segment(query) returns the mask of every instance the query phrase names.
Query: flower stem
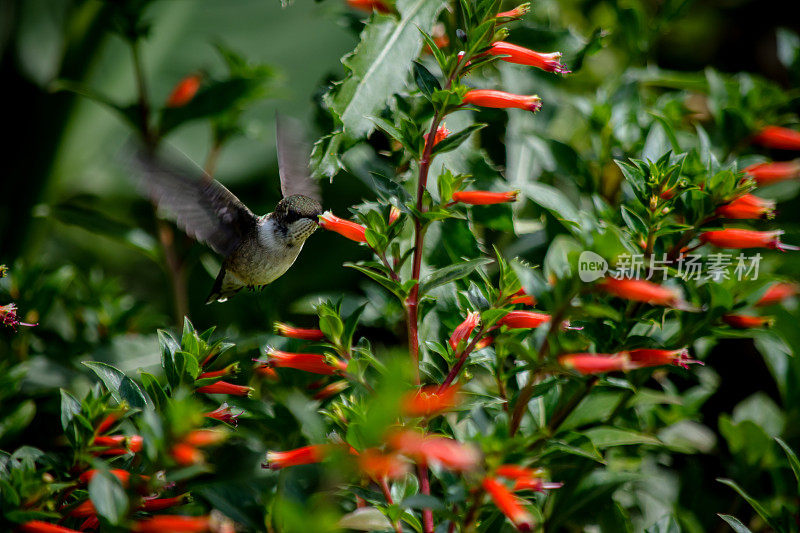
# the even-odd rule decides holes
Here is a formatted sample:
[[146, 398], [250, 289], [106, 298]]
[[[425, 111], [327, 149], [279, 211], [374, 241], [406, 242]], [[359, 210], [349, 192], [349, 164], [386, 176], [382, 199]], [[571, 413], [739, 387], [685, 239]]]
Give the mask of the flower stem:
[[[379, 484], [381, 488], [385, 498], [387, 505], [391, 506], [394, 502], [385, 477], [380, 480]], [[398, 521], [392, 521], [392, 525], [396, 532], [397, 533], [402, 533], [402, 528]]]
[[452, 367], [439, 389], [442, 390], [447, 387], [453, 382], [460, 372], [468, 357], [485, 333], [482, 326], [473, 339], [460, 355], [458, 360], [454, 366]]

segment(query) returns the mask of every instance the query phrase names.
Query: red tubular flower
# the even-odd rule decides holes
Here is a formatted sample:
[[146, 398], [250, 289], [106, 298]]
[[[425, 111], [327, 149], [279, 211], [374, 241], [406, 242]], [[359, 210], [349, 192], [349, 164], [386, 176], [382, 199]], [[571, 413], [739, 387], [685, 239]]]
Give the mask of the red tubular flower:
[[279, 377], [276, 371], [272, 367], [265, 363], [260, 363], [255, 366], [254, 371], [258, 374], [264, 377], [273, 381], [278, 381]]
[[333, 231], [353, 241], [365, 243], [366, 241], [365, 233], [366, 227], [358, 223], [340, 218], [328, 211], [319, 216], [319, 225], [323, 228], [327, 230]]
[[266, 462], [262, 467], [276, 470], [287, 467], [301, 465], [317, 463], [321, 462], [326, 456], [328, 451], [328, 446], [324, 445], [310, 445], [301, 448], [280, 452], [269, 451], [266, 455]]
[[282, 351], [269, 347], [266, 352], [268, 359], [268, 363], [274, 367], [285, 368], [291, 368], [307, 372], [324, 375], [332, 375], [346, 370], [347, 364], [343, 361], [337, 359], [333, 365], [326, 356], [321, 354], [303, 353], [292, 353]]
[[369, 13], [376, 11], [382, 14], [386, 14], [391, 13], [391, 8], [381, 0], [347, 0], [347, 4], [352, 8]]
[[[130, 478], [131, 474], [127, 471], [120, 469], [113, 469], [109, 471], [109, 472], [118, 479], [121, 483], [123, 487], [127, 488]], [[95, 469], [91, 469], [83, 473], [79, 477], [79, 481], [83, 484], [88, 484], [94, 476], [99, 471]]]
[[214, 371], [204, 372], [199, 375], [197, 379], [219, 378], [238, 373], [239, 367], [238, 363], [234, 363], [229, 365], [222, 369]]
[[722, 317], [723, 321], [734, 329], [747, 329], [767, 327], [771, 325], [773, 320], [769, 317], [752, 316], [736, 314], [727, 314]]
[[488, 52], [491, 55], [499, 56], [502, 61], [518, 64], [533, 66], [549, 72], [562, 73], [569, 73], [565, 66], [559, 62], [562, 55], [560, 52], [546, 53], [542, 53], [509, 43], [501, 41], [492, 44]]
[[389, 453], [387, 454], [374, 449], [369, 449], [360, 454], [357, 461], [360, 470], [366, 475], [374, 480], [391, 479], [396, 479], [404, 476], [409, 470], [409, 464], [396, 454]]
[[748, 166], [743, 171], [753, 178], [759, 186], [763, 186], [791, 179], [800, 177], [800, 158], [792, 161], [782, 162], [761, 163]]
[[98, 529], [100, 525], [99, 520], [97, 516], [89, 516], [79, 527], [79, 531], [94, 531]]
[[785, 299], [789, 298], [798, 294], [800, 290], [796, 284], [783, 282], [784, 283], [776, 283], [769, 287], [767, 290], [755, 305], [761, 307], [778, 303]]
[[185, 444], [197, 447], [204, 447], [218, 444], [224, 441], [227, 437], [227, 433], [223, 431], [212, 429], [198, 429], [190, 432], [180, 441]]
[[91, 500], [87, 499], [76, 506], [69, 511], [69, 516], [76, 517], [87, 517], [91, 516], [96, 515], [96, 510]]
[[275, 328], [275, 332], [280, 335], [285, 337], [311, 341], [320, 341], [325, 339], [324, 333], [318, 329], [310, 329], [295, 327], [289, 325], [281, 322], [276, 322], [274, 326]]
[[401, 411], [404, 416], [413, 417], [428, 417], [434, 414], [452, 409], [459, 403], [459, 387], [454, 385], [443, 389], [438, 385], [432, 385], [430, 386], [425, 386], [416, 391], [412, 391], [404, 396], [401, 401]]
[[211, 531], [211, 521], [209, 517], [202, 516], [197, 517], [178, 515], [160, 515], [147, 519], [138, 521], [134, 523], [131, 529], [134, 533], [203, 533]]
[[497, 108], [517, 108], [535, 112], [541, 108], [541, 99], [536, 95], [518, 95], [496, 90], [478, 89], [474, 89], [465, 94], [462, 101], [465, 104], [470, 104], [482, 107]]
[[425, 465], [432, 463], [437, 464], [449, 470], [464, 471], [474, 469], [478, 464], [480, 457], [475, 449], [448, 438], [436, 436], [429, 436], [409, 430], [403, 430], [392, 433], [387, 440], [390, 446], [405, 455], [412, 458], [419, 463]]
[[200, 88], [202, 81], [202, 76], [199, 74], [192, 74], [185, 77], [178, 82], [167, 99], [165, 106], [170, 108], [181, 107], [189, 103], [194, 97]]
[[113, 412], [107, 415], [96, 427], [95, 432], [97, 435], [101, 435], [107, 432], [119, 419], [123, 412], [119, 411], [117, 412]]
[[233, 413], [227, 403], [223, 403], [222, 405], [213, 411], [205, 413], [203, 416], [221, 421], [229, 425], [237, 426], [238, 422], [238, 417], [242, 413], [235, 414]]
[[550, 321], [551, 317], [549, 314], [531, 311], [511, 311], [502, 318], [498, 323], [499, 326], [506, 326], [513, 329], [535, 328]]
[[514, 294], [510, 300], [510, 304], [517, 304], [528, 305], [532, 306], [536, 304], [536, 300], [534, 297], [527, 294], [522, 288]]
[[584, 375], [618, 371], [626, 371], [634, 367], [632, 366], [627, 358], [617, 354], [577, 353], [563, 355], [559, 357], [559, 363], [566, 368], [570, 368]]
[[689, 364], [698, 364], [702, 365], [703, 363], [697, 360], [690, 359], [687, 348], [673, 350], [657, 349], [635, 349], [624, 352], [627, 356], [632, 365], [639, 367], [659, 366], [673, 364], [687, 369]]
[[[437, 129], [435, 133], [433, 142], [434, 146], [451, 134], [451, 131], [447, 129], [445, 125], [440, 125]], [[428, 139], [428, 135], [427, 133], [423, 136], [426, 143]]]
[[401, 214], [401, 212], [399, 208], [393, 205], [390, 209], [388, 221], [389, 225], [391, 225], [395, 223], [399, 218]]
[[36, 326], [39, 324], [21, 322], [17, 314], [17, 308], [14, 303], [10, 303], [0, 307], [0, 323], [10, 327], [16, 330], [16, 327], [20, 325], [31, 327]]
[[699, 237], [700, 241], [721, 248], [732, 248], [736, 249], [757, 248], [766, 248], [775, 249], [780, 251], [797, 250], [797, 247], [784, 244], [780, 241], [780, 236], [784, 232], [779, 230], [771, 231], [761, 231], [733, 228], [729, 228], [721, 230], [703, 232]]
[[145, 498], [142, 504], [141, 508], [145, 511], [151, 512], [158, 511], [186, 504], [191, 501], [191, 497], [187, 494], [166, 498], [159, 498], [155, 497]]
[[472, 205], [488, 205], [512, 202], [517, 201], [518, 191], [512, 191], [496, 192], [479, 190], [477, 191], [458, 191], [453, 193], [452, 197], [452, 201]]
[[31, 520], [19, 526], [18, 531], [21, 533], [80, 533], [79, 531], [54, 524], [53, 524], [38, 520]]
[[496, 18], [505, 18], [516, 19], [520, 18], [526, 14], [530, 11], [530, 2], [524, 3], [518, 6], [512, 10], [503, 12], [497, 14]]
[[516, 465], [506, 464], [497, 468], [495, 472], [497, 476], [503, 477], [515, 481], [513, 491], [528, 490], [541, 492], [552, 489], [560, 488], [564, 483], [554, 483], [544, 482], [541, 478], [541, 470], [527, 468]]
[[598, 283], [598, 287], [605, 292], [620, 298], [652, 304], [673, 307], [680, 307], [683, 303], [681, 296], [677, 291], [645, 280], [631, 279], [617, 279], [609, 276]]
[[464, 321], [455, 328], [449, 340], [449, 344], [454, 351], [457, 351], [459, 347], [467, 342], [474, 329], [480, 323], [480, 313], [476, 312], [470, 312]]
[[[123, 454], [129, 451], [135, 453], [141, 451], [143, 443], [143, 438], [138, 435], [133, 435], [129, 436], [125, 435], [117, 435], [113, 436], [98, 436], [94, 438], [93, 445], [98, 446], [111, 447], [124, 450]], [[103, 456], [108, 453], [102, 452]]]
[[493, 337], [487, 336], [481, 339], [481, 340], [477, 342], [474, 348], [474, 352], [480, 350], [489, 346], [493, 343], [494, 339]]
[[520, 503], [518, 499], [501, 483], [492, 477], [485, 477], [482, 482], [483, 489], [489, 494], [497, 507], [514, 525], [520, 531], [531, 531], [533, 527], [533, 517]]
[[770, 218], [774, 215], [775, 202], [761, 198], [751, 194], [746, 194], [737, 198], [725, 205], [721, 206], [716, 209], [716, 214], [723, 217], [731, 219], [747, 219]]
[[340, 380], [331, 383], [323, 387], [314, 394], [313, 398], [317, 400], [325, 400], [331, 397], [340, 393], [349, 387], [349, 382], [345, 380]]
[[177, 464], [181, 466], [187, 466], [201, 464], [205, 462], [205, 456], [202, 451], [194, 446], [181, 442], [179, 442], [170, 448], [170, 454]]
[[220, 381], [196, 388], [196, 392], [210, 394], [225, 394], [233, 396], [237, 396], [248, 397], [253, 390], [251, 387], [233, 384], [225, 381]]
[[800, 132], [788, 128], [775, 126], [767, 126], [752, 138], [752, 142], [768, 148], [790, 150], [800, 150]]

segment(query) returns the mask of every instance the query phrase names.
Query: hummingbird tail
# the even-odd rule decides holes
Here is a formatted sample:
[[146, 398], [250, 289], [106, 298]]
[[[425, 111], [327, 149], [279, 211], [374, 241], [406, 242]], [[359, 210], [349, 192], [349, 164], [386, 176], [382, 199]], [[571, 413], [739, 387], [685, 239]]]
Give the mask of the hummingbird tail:
[[222, 268], [219, 273], [212, 288], [211, 292], [206, 301], [206, 304], [210, 304], [214, 302], [224, 302], [231, 296], [240, 291], [245, 286], [234, 276], [229, 274], [225, 268]]

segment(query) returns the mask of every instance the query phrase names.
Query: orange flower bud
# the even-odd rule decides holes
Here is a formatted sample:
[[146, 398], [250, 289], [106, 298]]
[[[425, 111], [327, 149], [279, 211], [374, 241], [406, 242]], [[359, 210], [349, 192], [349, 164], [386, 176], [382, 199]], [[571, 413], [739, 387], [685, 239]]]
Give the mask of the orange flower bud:
[[[447, 129], [445, 125], [440, 125], [437, 129], [434, 136], [433, 144], [434, 146], [451, 134], [451, 131]], [[423, 136], [426, 144], [428, 140], [428, 132]]]
[[775, 126], [767, 126], [754, 136], [751, 140], [755, 143], [768, 148], [791, 150], [800, 150], [800, 132], [788, 128]]
[[800, 159], [796, 159], [791, 161], [783, 162], [762, 163], [751, 165], [745, 168], [743, 171], [753, 178], [759, 186], [763, 186], [791, 179], [800, 177]]
[[751, 194], [746, 194], [737, 198], [725, 205], [721, 206], [716, 209], [716, 214], [723, 217], [731, 219], [741, 219], [772, 218], [776, 202], [763, 199]]
[[199, 375], [197, 379], [219, 378], [234, 374], [238, 372], [238, 363], [234, 363], [229, 365], [222, 369], [214, 371], [204, 372]]
[[54, 524], [53, 524], [38, 520], [31, 520], [19, 526], [18, 531], [21, 533], [80, 533], [79, 531]]
[[325, 339], [324, 333], [318, 329], [310, 329], [295, 327], [289, 325], [281, 322], [276, 322], [274, 326], [275, 328], [275, 332], [280, 335], [285, 337], [313, 341], [320, 341]]
[[347, 0], [347, 3], [351, 8], [369, 13], [376, 11], [382, 14], [387, 14], [392, 12], [391, 8], [381, 0]]
[[134, 533], [203, 533], [211, 531], [211, 521], [209, 517], [202, 516], [198, 517], [178, 515], [159, 515], [151, 518], [138, 521], [134, 523], [131, 529]]
[[387, 441], [392, 448], [424, 465], [434, 463], [451, 470], [462, 471], [474, 469], [477, 465], [480, 458], [476, 450], [470, 446], [464, 445], [452, 439], [436, 436], [428, 436], [409, 430], [402, 430], [390, 434]]
[[397, 207], [393, 205], [390, 209], [388, 221], [390, 225], [394, 224], [399, 218], [401, 214], [401, 210]]
[[727, 314], [722, 317], [723, 321], [734, 329], [746, 329], [767, 327], [771, 325], [773, 320], [769, 317], [752, 316], [736, 314]]
[[682, 303], [681, 295], [675, 290], [644, 280], [607, 277], [597, 284], [599, 288], [609, 294], [625, 299], [647, 303], [654, 305], [659, 305], [673, 307], [680, 307]]
[[490, 477], [486, 477], [482, 482], [482, 487], [491, 497], [497, 507], [514, 525], [520, 531], [531, 531], [533, 527], [533, 517], [520, 503], [518, 499], [501, 483], [494, 478]]
[[513, 491], [528, 490], [541, 492], [547, 490], [560, 488], [564, 483], [554, 483], [544, 482], [541, 478], [541, 470], [527, 468], [516, 465], [506, 464], [497, 468], [495, 472], [497, 476], [503, 477], [515, 481]]
[[534, 297], [527, 294], [524, 289], [521, 288], [514, 294], [510, 300], [510, 304], [515, 304], [528, 305], [532, 306], [536, 304], [536, 300]]
[[497, 108], [517, 108], [535, 112], [541, 108], [541, 99], [536, 95], [524, 96], [526, 95], [518, 95], [496, 90], [478, 89], [474, 89], [465, 94], [462, 101], [465, 104], [470, 104], [482, 107]]
[[216, 381], [218, 382], [196, 388], [196, 392], [210, 394], [225, 394], [233, 396], [237, 396], [248, 397], [253, 390], [251, 387], [240, 385], [238, 385], [223, 381]]
[[474, 352], [480, 350], [489, 346], [493, 343], [494, 339], [493, 337], [487, 336], [481, 339], [481, 340], [477, 342], [474, 348]]
[[565, 66], [559, 62], [562, 55], [560, 52], [546, 53], [542, 53], [509, 43], [501, 41], [492, 44], [488, 51], [489, 55], [501, 56], [500, 60], [512, 63], [533, 66], [549, 72], [562, 73], [569, 73]]
[[781, 251], [793, 250], [797, 250], [797, 247], [784, 244], [780, 241], [780, 236], [783, 232], [779, 230], [771, 231], [761, 231], [733, 228], [729, 228], [721, 230], [703, 232], [699, 237], [700, 241], [721, 248], [733, 248], [737, 249], [756, 248], [760, 247], [774, 249]]
[[497, 14], [496, 18], [505, 18], [516, 19], [520, 18], [526, 14], [530, 11], [530, 3], [526, 2], [518, 6], [512, 10], [503, 12]]
[[291, 368], [312, 373], [326, 375], [332, 375], [346, 370], [347, 366], [346, 362], [336, 359], [332, 365], [326, 356], [321, 354], [305, 353], [293, 353], [281, 351], [270, 347], [265, 351], [268, 358], [268, 363], [274, 367], [285, 368]]
[[101, 435], [107, 432], [119, 419], [123, 412], [119, 411], [108, 414], [97, 426], [95, 432], [96, 434]]
[[275, 470], [291, 466], [319, 463], [327, 456], [328, 446], [322, 445], [312, 445], [282, 452], [277, 452], [271, 451], [266, 454], [266, 463], [263, 467]]
[[478, 190], [479, 191], [458, 191], [453, 193], [452, 198], [453, 201], [471, 205], [489, 205], [493, 204], [513, 202], [517, 200], [518, 191], [495, 192]]
[[200, 429], [189, 432], [182, 440], [183, 443], [191, 446], [200, 447], [208, 446], [218, 444], [224, 441], [227, 437], [227, 433], [223, 431], [211, 429]]
[[423, 386], [418, 390], [407, 393], [401, 401], [401, 411], [405, 417], [427, 417], [440, 412], [449, 410], [456, 406], [459, 402], [459, 387], [454, 385], [443, 388], [438, 385]]
[[766, 306], [778, 303], [785, 299], [789, 298], [798, 294], [800, 289], [795, 283], [776, 283], [769, 287], [767, 290], [755, 305], [758, 306]]
[[563, 355], [559, 357], [559, 363], [563, 366], [575, 370], [583, 375], [617, 371], [626, 371], [634, 367], [631, 365], [626, 357], [622, 357], [617, 354], [577, 353]]
[[358, 456], [358, 466], [363, 473], [374, 480], [389, 479], [396, 479], [404, 476], [409, 470], [409, 465], [396, 454], [386, 454], [374, 449], [368, 449]]
[[94, 438], [93, 445], [97, 446], [112, 447], [116, 450], [122, 450], [122, 453], [111, 453], [109, 449], [100, 453], [103, 455], [120, 455], [126, 453], [129, 451], [135, 453], [141, 451], [143, 443], [143, 438], [138, 435], [133, 435], [129, 436], [123, 435], [118, 435], [114, 436], [98, 436]]
[[480, 313], [476, 312], [470, 312], [464, 321], [455, 328], [449, 340], [449, 344], [454, 351], [457, 351], [459, 347], [462, 343], [466, 344], [475, 327], [480, 323]]
[[265, 363], [260, 363], [255, 366], [254, 370], [257, 374], [273, 381], [278, 381], [279, 377], [276, 371], [272, 367]]
[[91, 516], [96, 515], [96, 510], [91, 500], [87, 499], [76, 506], [69, 511], [69, 516], [76, 517], [87, 517]]
[[365, 232], [366, 227], [360, 224], [340, 218], [328, 211], [319, 216], [319, 225], [323, 228], [327, 230], [333, 231], [351, 240], [358, 242], [366, 242]]
[[498, 323], [499, 326], [505, 326], [514, 329], [535, 328], [550, 321], [551, 317], [549, 314], [531, 311], [511, 311], [502, 318]]
[[165, 105], [170, 108], [181, 107], [189, 103], [194, 97], [200, 88], [202, 81], [202, 76], [199, 74], [192, 74], [185, 77], [177, 83], [168, 98]]
[[325, 400], [331, 397], [340, 393], [349, 387], [349, 382], [345, 380], [340, 380], [331, 383], [325, 386], [316, 392], [313, 396], [314, 399], [319, 400]]

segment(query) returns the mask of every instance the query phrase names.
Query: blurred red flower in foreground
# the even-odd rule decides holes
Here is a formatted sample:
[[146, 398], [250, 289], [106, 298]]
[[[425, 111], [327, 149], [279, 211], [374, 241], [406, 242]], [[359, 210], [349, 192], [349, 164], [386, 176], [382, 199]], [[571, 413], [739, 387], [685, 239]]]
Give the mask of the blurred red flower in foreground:
[[429, 385], [405, 395], [401, 401], [401, 410], [404, 415], [410, 417], [427, 417], [440, 412], [450, 410], [458, 404], [459, 400], [459, 387], [455, 385], [443, 388], [438, 385]]
[[652, 304], [673, 307], [679, 307], [682, 303], [682, 298], [678, 291], [644, 280], [624, 278], [618, 279], [609, 276], [598, 283], [598, 287], [605, 292], [620, 298]]
[[492, 477], [486, 477], [482, 482], [482, 487], [490, 496], [499, 510], [510, 520], [519, 531], [531, 531], [533, 527], [533, 517], [520, 503], [519, 499], [504, 485], [496, 479]]
[[761, 163], [748, 166], [743, 170], [755, 180], [758, 185], [762, 186], [787, 180], [800, 177], [800, 158], [792, 161], [782, 162]]
[[358, 466], [363, 473], [373, 479], [380, 480], [385, 478], [394, 479], [404, 476], [409, 470], [409, 464], [396, 454], [386, 454], [374, 449], [369, 449], [358, 455]]
[[323, 228], [327, 230], [333, 231], [351, 240], [358, 242], [366, 242], [365, 232], [366, 227], [360, 224], [340, 218], [328, 211], [319, 216], [319, 225]]
[[135, 522], [130, 530], [136, 533], [202, 533], [212, 531], [211, 518], [203, 516], [198, 517], [178, 515], [161, 515]]
[[512, 63], [533, 66], [549, 72], [562, 73], [570, 73], [560, 61], [562, 55], [560, 52], [544, 53], [537, 52], [523, 47], [502, 41], [499, 41], [492, 44], [488, 52], [491, 55], [499, 55], [501, 60]]
[[721, 230], [703, 232], [699, 237], [700, 241], [721, 248], [732, 248], [736, 249], [757, 248], [766, 248], [775, 249], [780, 251], [797, 250], [797, 247], [784, 244], [780, 240], [783, 230], [763, 231], [733, 228], [729, 228]]
[[766, 126], [751, 139], [755, 143], [768, 148], [791, 150], [800, 150], [800, 132], [789, 128], [774, 126]]
[[774, 304], [796, 295], [800, 292], [800, 289], [797, 284], [782, 282], [771, 285], [755, 305], [758, 306], [765, 306]]
[[518, 491], [522, 490], [543, 491], [562, 487], [563, 483], [544, 482], [541, 477], [541, 473], [539, 470], [527, 468], [511, 464], [506, 464], [496, 468], [495, 475], [515, 481], [513, 490]]
[[38, 520], [31, 520], [19, 526], [18, 531], [21, 533], [80, 533], [79, 531], [54, 524], [53, 524]]
[[541, 100], [538, 95], [517, 95], [497, 90], [485, 89], [475, 89], [470, 91], [465, 94], [462, 100], [463, 104], [470, 104], [482, 107], [497, 108], [517, 108], [535, 112], [541, 108]]
[[410, 430], [402, 430], [392, 433], [387, 440], [388, 444], [399, 452], [424, 465], [437, 464], [447, 469], [463, 471], [472, 469], [476, 467], [480, 457], [474, 448], [445, 437], [426, 435]]
[[372, 13], [373, 10], [383, 14], [391, 13], [391, 9], [387, 4], [380, 0], [347, 0], [347, 4], [352, 8], [365, 12]]
[[745, 329], [758, 328], [770, 326], [772, 322], [772, 318], [768, 317], [752, 316], [736, 314], [726, 314], [721, 318], [724, 322], [735, 329]]

